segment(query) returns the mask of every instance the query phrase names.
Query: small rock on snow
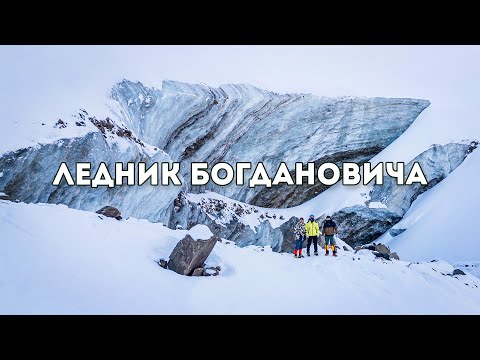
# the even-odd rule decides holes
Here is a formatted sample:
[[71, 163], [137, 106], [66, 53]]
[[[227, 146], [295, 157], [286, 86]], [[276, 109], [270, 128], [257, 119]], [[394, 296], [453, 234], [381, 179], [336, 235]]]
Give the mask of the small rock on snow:
[[193, 271], [192, 276], [202, 276], [204, 273], [204, 268], [200, 268], [202, 267], [198, 268], [197, 268]]

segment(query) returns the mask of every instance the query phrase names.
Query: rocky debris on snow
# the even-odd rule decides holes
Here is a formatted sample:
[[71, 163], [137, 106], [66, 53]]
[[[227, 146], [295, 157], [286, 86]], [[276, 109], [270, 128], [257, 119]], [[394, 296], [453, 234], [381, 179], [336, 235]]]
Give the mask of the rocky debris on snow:
[[400, 259], [397, 253], [395, 252], [393, 252], [389, 254], [391, 259], [400, 260]]
[[204, 268], [202, 267], [198, 267], [200, 268], [197, 268], [193, 271], [192, 276], [203, 276], [204, 274]]
[[343, 249], [345, 251], [349, 251], [349, 250], [344, 244]]
[[165, 269], [167, 269], [168, 262], [166, 260], [162, 259], [161, 258], [158, 262], [158, 265]]
[[205, 276], [218, 276], [221, 269], [220, 266], [216, 266], [214, 267], [209, 267], [205, 268], [205, 270], [203, 274]]
[[77, 126], [85, 126], [85, 121], [90, 121], [93, 125], [99, 129], [105, 139], [109, 138], [107, 137], [113, 138], [116, 136], [121, 138], [125, 138], [141, 146], [141, 147], [145, 147], [145, 143], [135, 136], [134, 136], [132, 131], [123, 125], [119, 125], [113, 120], [108, 117], [104, 119], [98, 119], [94, 116], [90, 116], [86, 110], [80, 108], [80, 112], [79, 112], [73, 116], [79, 120], [75, 122]]
[[466, 273], [459, 269], [454, 269], [452, 275], [466, 275]]
[[388, 260], [394, 259], [397, 260], [401, 260], [396, 252], [392, 253], [389, 248], [385, 245], [380, 243], [376, 244], [377, 243], [369, 243], [371, 244], [367, 244], [360, 246], [356, 246], [355, 249], [355, 253], [356, 253], [361, 250], [367, 250], [372, 251], [372, 252], [376, 257], [381, 258]]
[[168, 263], [168, 268], [182, 275], [191, 275], [195, 269], [203, 267], [204, 263], [210, 254], [219, 238], [217, 236], [213, 236], [206, 240], [194, 240], [188, 233], [184, 238], [179, 241], [170, 255]]
[[110, 206], [106, 206], [96, 211], [97, 214], [101, 214], [102, 215], [120, 220], [122, 219], [121, 214], [121, 213], [117, 208]]
[[366, 250], [375, 251], [375, 245], [373, 244], [367, 244], [360, 246], [356, 246], [355, 249], [355, 253], [359, 251], [360, 250], [364, 250], [364, 249]]
[[67, 123], [62, 120], [63, 119], [58, 119], [56, 123], [54, 124], [54, 128], [65, 128], [67, 127]]
[[[235, 219], [239, 219], [245, 215], [249, 215], [253, 213], [258, 213], [258, 210], [253, 206], [246, 204], [228, 203], [224, 201], [219, 199], [203, 198], [197, 205], [199, 209], [219, 220], [223, 222], [228, 222]], [[259, 215], [259, 218], [263, 219], [266, 217], [271, 218], [272, 216], [268, 215], [268, 212]], [[276, 218], [275, 213], [272, 218]]]
[[480, 261], [473, 261], [466, 263], [468, 262], [461, 261], [463, 262], [458, 262], [454, 264], [452, 264], [456, 270], [457, 269], [464, 271], [467, 270], [470, 274], [477, 277], [478, 278], [480, 278]]
[[13, 199], [8, 195], [2, 192], [0, 192], [0, 200], [13, 201]]
[[385, 253], [383, 253], [376, 251], [371, 252], [378, 258], [384, 258], [382, 259], [390, 260], [390, 255]]
[[218, 276], [221, 270], [221, 268], [220, 266], [210, 267], [206, 267], [205, 263], [203, 266], [204, 267], [199, 267], [194, 270], [192, 274], [192, 276]]
[[182, 200], [184, 196], [183, 192], [180, 192], [176, 198], [174, 200], [174, 212], [177, 213], [183, 208], [183, 202]]
[[474, 140], [470, 142], [468, 149], [468, 153], [470, 153], [478, 147], [479, 143], [479, 141], [475, 140]]

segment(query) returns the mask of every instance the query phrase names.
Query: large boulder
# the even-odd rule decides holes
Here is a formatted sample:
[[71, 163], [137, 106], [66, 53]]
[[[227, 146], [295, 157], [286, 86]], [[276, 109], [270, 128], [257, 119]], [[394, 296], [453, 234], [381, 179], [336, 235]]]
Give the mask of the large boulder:
[[337, 224], [339, 229], [339, 237], [349, 245], [353, 247], [360, 246], [370, 243], [375, 240], [387, 231], [394, 225], [401, 220], [401, 216], [390, 211], [384, 208], [371, 208], [361, 205], [355, 205], [343, 209], [334, 213], [332, 217]]
[[203, 267], [203, 265], [219, 239], [217, 236], [213, 236], [206, 240], [194, 240], [188, 233], [183, 239], [179, 241], [170, 255], [168, 263], [168, 268], [182, 275], [192, 275], [195, 269]]
[[288, 221], [282, 224], [279, 228], [275, 229], [275, 234], [280, 234], [282, 241], [280, 251], [283, 252], [293, 252], [295, 247], [295, 242], [293, 229], [295, 225], [299, 219], [296, 217], [291, 217]]
[[118, 220], [122, 220], [121, 213], [117, 208], [110, 206], [106, 206], [102, 208], [95, 213], [100, 214], [105, 216], [114, 218]]
[[380, 243], [378, 244], [374, 244], [375, 246], [375, 251], [380, 252], [378, 253], [386, 254], [390, 255], [390, 249], [385, 245]]

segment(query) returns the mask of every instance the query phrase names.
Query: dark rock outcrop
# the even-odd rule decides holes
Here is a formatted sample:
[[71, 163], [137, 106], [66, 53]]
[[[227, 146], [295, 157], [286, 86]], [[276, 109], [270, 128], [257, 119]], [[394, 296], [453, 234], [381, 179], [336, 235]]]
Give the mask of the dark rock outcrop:
[[215, 236], [213, 236], [207, 240], [194, 240], [188, 233], [184, 238], [177, 243], [169, 258], [168, 264], [168, 268], [182, 275], [192, 275], [195, 269], [199, 268], [203, 268], [203, 265], [214, 247], [219, 238]]
[[402, 217], [383, 208], [371, 208], [360, 205], [345, 208], [333, 214], [332, 217], [337, 224], [339, 231], [339, 237], [352, 247], [369, 243], [376, 239], [401, 220]]
[[162, 259], [160, 259], [158, 263], [159, 266], [165, 269], [167, 269], [168, 262], [166, 260]]
[[452, 275], [466, 275], [466, 273], [459, 269], [454, 269]]
[[372, 252], [376, 257], [385, 259], [386, 260], [390, 260], [390, 258], [389, 254], [383, 253], [381, 253], [377, 251], [374, 251]]

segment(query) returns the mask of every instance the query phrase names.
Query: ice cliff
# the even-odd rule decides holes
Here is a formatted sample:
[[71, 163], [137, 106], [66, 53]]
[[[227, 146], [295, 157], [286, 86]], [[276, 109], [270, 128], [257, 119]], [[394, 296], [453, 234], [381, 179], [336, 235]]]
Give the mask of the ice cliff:
[[[126, 126], [132, 129], [144, 141], [163, 150], [171, 156], [172, 161], [182, 161], [182, 172], [186, 180], [190, 180], [190, 162], [207, 162], [212, 165], [218, 162], [234, 163], [239, 162], [263, 163], [269, 173], [274, 174], [282, 160], [292, 169], [296, 162], [315, 162], [319, 164], [326, 161], [338, 163], [349, 161], [362, 162], [371, 158], [382, 150], [405, 131], [408, 127], [429, 104], [428, 100], [380, 98], [330, 98], [304, 94], [279, 94], [262, 90], [250, 85], [225, 85], [215, 88], [204, 85], [196, 85], [165, 81], [161, 89], [146, 87], [137, 82], [123, 81], [113, 88], [111, 96], [116, 102], [112, 109]], [[205, 188], [234, 199], [263, 207], [288, 207], [298, 205], [324, 191], [326, 187], [317, 182], [315, 186], [278, 186], [268, 189], [259, 187], [217, 186], [211, 181]], [[200, 192], [205, 187], [188, 187], [189, 192]]]
[[[428, 100], [379, 98], [330, 98], [304, 94], [278, 94], [247, 85], [223, 85], [218, 88], [167, 81], [159, 88], [146, 87], [140, 83], [124, 80], [112, 88], [111, 95], [112, 118], [99, 119], [83, 110], [67, 121], [63, 120], [55, 125], [61, 133], [64, 126], [91, 127], [91, 131], [78, 137], [69, 137], [56, 142], [23, 149], [15, 149], [0, 156], [0, 190], [21, 201], [59, 203], [85, 210], [95, 210], [107, 204], [118, 207], [124, 215], [170, 223], [173, 203], [179, 192], [201, 192], [204, 188], [190, 188], [190, 162], [199, 161], [213, 163], [222, 161], [232, 163], [243, 161], [254, 163], [263, 162], [267, 169], [273, 172], [282, 160], [293, 169], [295, 162], [354, 161], [360, 162], [370, 159], [403, 133], [414, 120], [429, 104]], [[102, 160], [111, 168], [115, 162], [128, 162], [181, 161], [185, 187], [122, 186], [112, 189], [101, 187], [94, 189], [85, 187], [51, 186], [58, 165], [65, 160], [71, 169], [76, 162], [92, 162], [94, 170]], [[233, 186], [221, 187], [210, 182], [206, 188], [239, 201], [261, 206], [282, 208], [300, 204], [325, 190], [319, 183], [314, 186], [280, 186], [268, 189]]]

